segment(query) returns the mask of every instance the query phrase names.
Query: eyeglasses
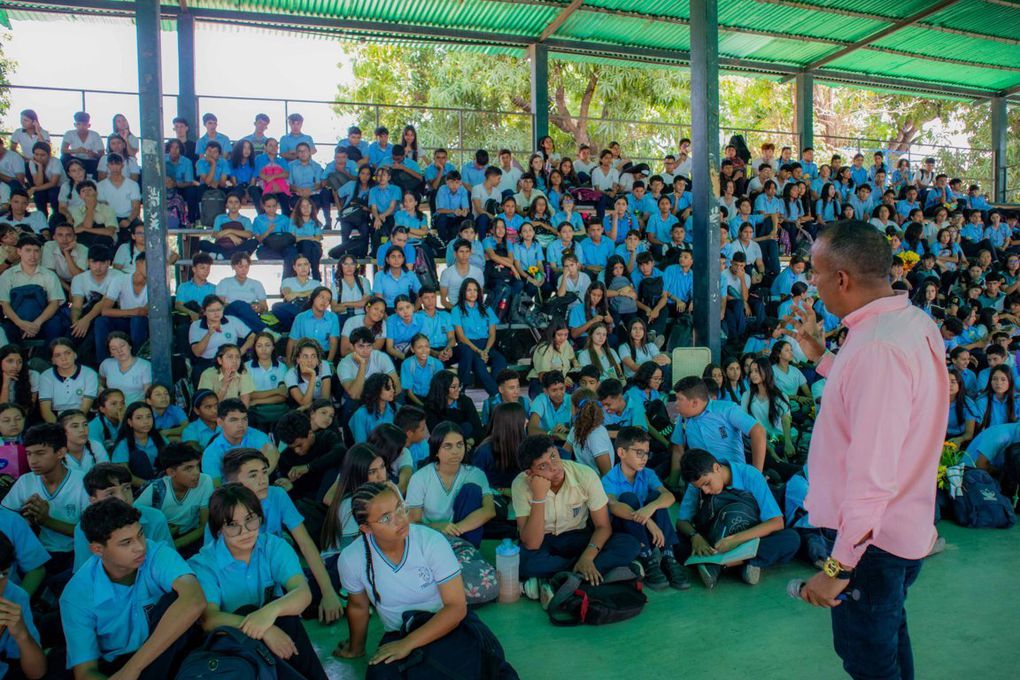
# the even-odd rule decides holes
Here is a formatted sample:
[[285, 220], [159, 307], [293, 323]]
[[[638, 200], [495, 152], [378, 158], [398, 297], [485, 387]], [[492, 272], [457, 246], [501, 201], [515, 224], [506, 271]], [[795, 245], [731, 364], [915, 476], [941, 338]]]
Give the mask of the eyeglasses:
[[628, 447], [627, 450], [631, 452], [636, 454], [638, 457], [647, 459], [650, 454], [650, 449], [643, 449], [632, 447]]
[[397, 517], [406, 517], [408, 513], [408, 509], [402, 501], [392, 512], [384, 514], [374, 523], [386, 526], [391, 526]]
[[232, 522], [223, 526], [221, 530], [224, 535], [228, 537], [233, 538], [240, 536], [243, 529], [252, 532], [258, 531], [262, 523], [262, 518], [257, 515], [250, 515], [240, 524]]

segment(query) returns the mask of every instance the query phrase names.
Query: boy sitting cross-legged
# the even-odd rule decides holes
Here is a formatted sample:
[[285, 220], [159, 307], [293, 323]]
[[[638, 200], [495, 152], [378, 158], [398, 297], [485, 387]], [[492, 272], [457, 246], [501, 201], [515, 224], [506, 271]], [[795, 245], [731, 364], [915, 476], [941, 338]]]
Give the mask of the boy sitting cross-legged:
[[158, 455], [157, 465], [165, 473], [143, 489], [135, 503], [138, 508], [149, 507], [161, 511], [170, 527], [173, 545], [183, 556], [189, 556], [200, 550], [208, 515], [208, 503], [214, 488], [212, 477], [200, 472], [201, 453], [193, 445], [182, 442], [175, 442], [167, 445]]
[[668, 586], [684, 591], [690, 587], [684, 568], [675, 559], [672, 551], [678, 540], [668, 510], [675, 502], [675, 496], [666, 489], [653, 470], [646, 467], [650, 452], [650, 438], [647, 432], [638, 427], [626, 426], [618, 431], [615, 443], [618, 461], [601, 480], [608, 497], [614, 531], [633, 535], [641, 544], [639, 559], [645, 572], [644, 583], [654, 590], [664, 589]]

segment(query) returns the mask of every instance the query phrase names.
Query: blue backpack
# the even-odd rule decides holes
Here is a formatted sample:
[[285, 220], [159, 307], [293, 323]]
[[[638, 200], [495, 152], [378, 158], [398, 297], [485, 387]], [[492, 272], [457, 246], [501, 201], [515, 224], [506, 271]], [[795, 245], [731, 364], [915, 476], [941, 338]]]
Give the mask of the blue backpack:
[[964, 470], [961, 494], [952, 499], [953, 511], [958, 524], [965, 527], [976, 528], [1011, 528], [1017, 521], [1011, 501], [1002, 494], [996, 481], [984, 470], [969, 467]]
[[222, 626], [210, 632], [202, 647], [189, 653], [182, 663], [177, 675], [177, 680], [300, 680], [301, 676], [290, 665], [274, 656], [263, 642], [248, 637], [237, 628]]

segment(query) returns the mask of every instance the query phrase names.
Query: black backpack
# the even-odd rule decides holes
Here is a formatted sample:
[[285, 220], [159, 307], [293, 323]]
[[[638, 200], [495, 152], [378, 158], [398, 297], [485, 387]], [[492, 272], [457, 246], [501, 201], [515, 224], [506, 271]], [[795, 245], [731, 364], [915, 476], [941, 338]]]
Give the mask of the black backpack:
[[663, 277], [654, 275], [642, 279], [638, 287], [638, 296], [641, 303], [650, 308], [654, 308], [661, 298], [664, 290]]
[[1016, 516], [1011, 502], [1001, 492], [997, 483], [985, 470], [968, 467], [964, 469], [960, 495], [952, 498], [953, 510], [957, 523], [964, 527], [975, 528], [1011, 528], [1016, 522]]
[[640, 581], [629, 567], [617, 567], [604, 574], [602, 583], [595, 585], [585, 582], [579, 574], [571, 572], [562, 572], [553, 576], [550, 582], [555, 594], [549, 603], [547, 611], [551, 623], [558, 626], [599, 625], [627, 620], [640, 614], [647, 601]]
[[649, 427], [653, 428], [666, 439], [669, 440], [675, 427], [675, 422], [669, 415], [666, 405], [662, 400], [651, 398], [644, 402], [644, 411]]
[[694, 524], [710, 544], [714, 545], [724, 537], [739, 533], [760, 523], [760, 509], [753, 495], [747, 491], [729, 488], [716, 495], [701, 494]]
[[435, 258], [429, 246], [423, 243], [420, 243], [414, 246], [415, 254], [415, 260], [413, 264], [413, 269], [418, 278], [421, 285], [431, 287], [438, 290], [439, 284], [436, 275]]
[[201, 226], [208, 228], [212, 228], [216, 217], [226, 212], [225, 205], [226, 199], [226, 195], [223, 191], [216, 189], [211, 189], [204, 192], [200, 200]]
[[177, 680], [297, 680], [302, 677], [289, 664], [276, 658], [263, 642], [250, 638], [237, 628], [222, 626], [212, 631], [206, 639], [202, 647], [189, 653], [182, 663], [177, 675]]
[[[519, 676], [510, 663], [506, 661], [504, 650], [495, 636], [473, 611], [469, 610], [463, 620], [449, 633], [427, 645], [416, 649], [405, 659], [393, 663], [398, 673], [386, 677], [398, 677], [404, 680], [459, 680], [463, 678], [474, 678], [480, 680], [519, 680]], [[407, 635], [424, 625], [435, 615], [431, 612], [419, 611], [404, 611], [401, 634]]]

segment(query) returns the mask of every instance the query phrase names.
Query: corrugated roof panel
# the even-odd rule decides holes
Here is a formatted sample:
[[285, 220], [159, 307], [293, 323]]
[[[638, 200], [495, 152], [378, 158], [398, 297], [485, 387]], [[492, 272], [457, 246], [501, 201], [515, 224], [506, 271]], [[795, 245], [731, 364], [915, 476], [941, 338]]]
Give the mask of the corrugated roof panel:
[[635, 11], [645, 14], [689, 19], [690, 13], [688, 0], [645, 0], [638, 5], [634, 0], [586, 0], [578, 10], [583, 12], [588, 8], [597, 8], [621, 11]]
[[966, 60], [973, 60], [983, 63], [1016, 66], [1019, 47], [998, 42], [968, 37], [917, 27], [908, 27], [874, 43], [877, 46], [903, 50], [915, 53]]
[[867, 50], [859, 50], [826, 65], [826, 68], [876, 75], [883, 75], [891, 77], [950, 84], [966, 84], [973, 87], [995, 90], [1006, 88], [1019, 79], [1020, 74], [992, 69], [966, 67], [928, 62], [916, 59]]
[[745, 59], [759, 59], [764, 61], [794, 65], [805, 64], [834, 49], [831, 45], [806, 41], [799, 41], [744, 34], [729, 33], [721, 36], [719, 50], [721, 55]]
[[1017, 39], [1020, 32], [1020, 4], [1009, 6], [976, 0], [963, 0], [927, 18], [924, 22], [953, 29], [971, 31], [1003, 37]]
[[893, 17], [893, 20], [907, 17], [926, 8], [931, 5], [931, 0], [898, 0], [894, 3], [887, 0], [798, 0], [802, 3], [814, 5], [820, 8], [828, 8]]
[[852, 41], [886, 27], [886, 23], [828, 13], [811, 11], [795, 7], [784, 6], [746, 0], [719, 0], [719, 24], [747, 27], [756, 29], [801, 35], [810, 35]]
[[556, 37], [595, 41], [621, 45], [632, 45], [656, 48], [680, 50], [688, 50], [690, 46], [689, 28], [685, 25], [609, 15], [600, 13], [575, 13], [556, 31]]

